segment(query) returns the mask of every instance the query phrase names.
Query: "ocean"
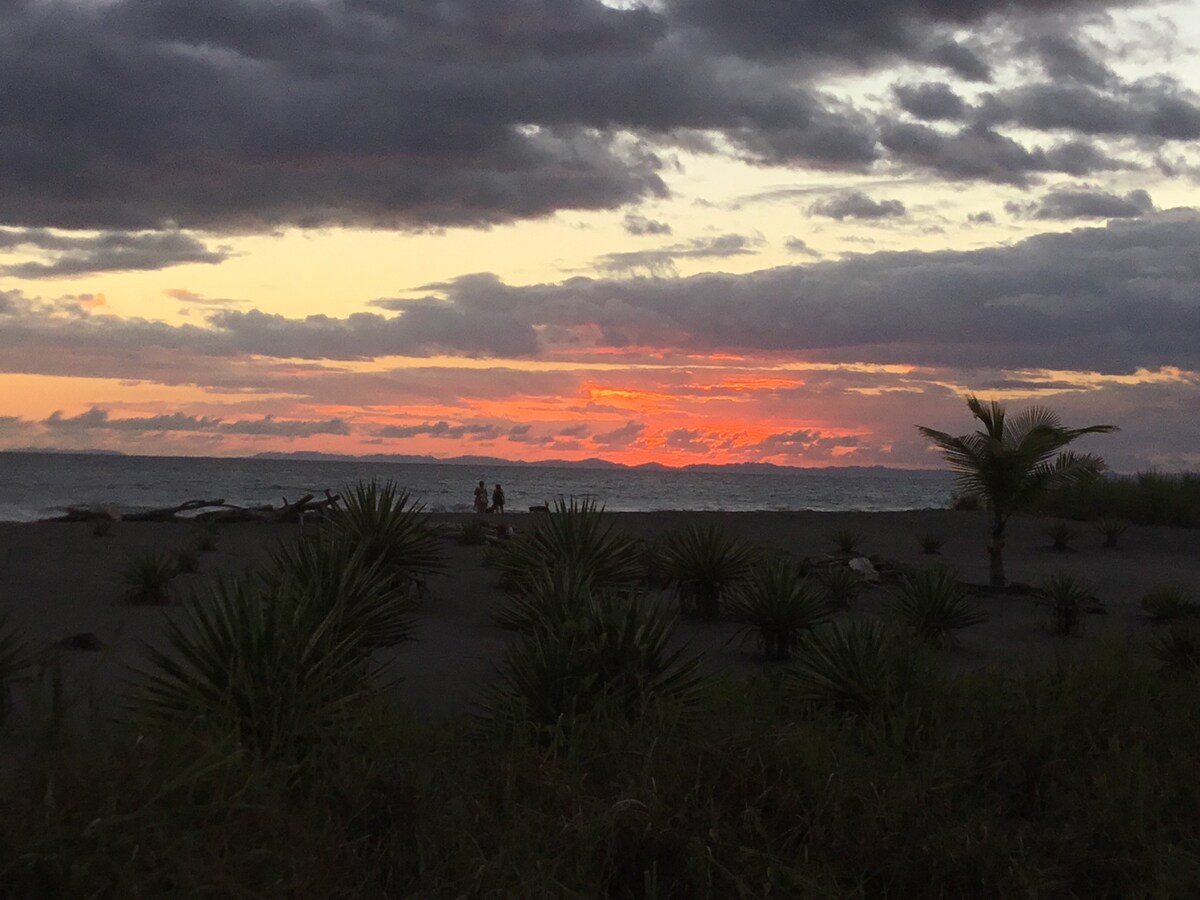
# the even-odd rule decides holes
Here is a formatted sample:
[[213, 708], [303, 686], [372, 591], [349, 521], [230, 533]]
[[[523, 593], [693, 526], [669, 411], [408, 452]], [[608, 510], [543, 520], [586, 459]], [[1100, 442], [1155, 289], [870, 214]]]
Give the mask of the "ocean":
[[30, 521], [50, 517], [72, 505], [104, 506], [120, 512], [173, 506], [189, 499], [222, 499], [238, 505], [279, 504], [285, 495], [289, 500], [371, 478], [395, 480], [431, 511], [470, 511], [474, 484], [483, 479], [490, 490], [497, 481], [504, 485], [508, 511], [519, 511], [563, 497], [593, 497], [611, 511], [702, 510], [747, 511], [774, 510], [850, 510], [881, 511], [947, 507], [952, 489], [951, 477], [947, 472], [888, 469], [785, 469], [766, 471], [554, 467], [532, 465], [407, 463], [250, 458], [143, 457], [110, 455], [0, 452], [0, 521]]

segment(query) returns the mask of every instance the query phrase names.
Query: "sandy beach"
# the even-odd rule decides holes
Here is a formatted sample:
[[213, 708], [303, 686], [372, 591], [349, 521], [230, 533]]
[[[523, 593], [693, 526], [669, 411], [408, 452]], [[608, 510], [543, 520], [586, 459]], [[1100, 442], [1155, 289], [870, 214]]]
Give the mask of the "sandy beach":
[[[164, 626], [177, 607], [136, 606], [122, 598], [121, 570], [133, 553], [149, 548], [169, 550], [189, 545], [189, 525], [116, 522], [108, 535], [98, 538], [87, 523], [0, 524], [0, 597], [16, 622], [37, 639], [53, 643], [78, 634], [96, 635], [103, 650], [64, 650], [70, 693], [102, 708], [140, 660], [141, 642], [161, 643]], [[1134, 526], [1122, 536], [1119, 549], [1102, 549], [1100, 536], [1086, 523], [1076, 523], [1075, 551], [1055, 553], [1045, 532], [1047, 519], [1014, 518], [1008, 539], [1007, 566], [1010, 580], [1036, 585], [1054, 573], [1073, 573], [1083, 578], [1106, 607], [1106, 615], [1088, 615], [1082, 637], [1053, 637], [1045, 629], [1046, 611], [1027, 596], [982, 597], [988, 621], [961, 632], [956, 645], [945, 652], [949, 664], [966, 669], [996, 667], [1009, 671], [1050, 664], [1058, 655], [1088, 653], [1107, 640], [1150, 642], [1157, 627], [1141, 618], [1138, 601], [1151, 588], [1168, 583], [1188, 587], [1200, 582], [1200, 531]], [[415, 639], [389, 651], [401, 701], [423, 713], [437, 715], [466, 712], [502, 657], [510, 636], [492, 623], [492, 612], [506, 601], [494, 572], [483, 564], [483, 549], [445, 540], [446, 572], [432, 579], [417, 617]], [[955, 566], [965, 582], [985, 583], [987, 572], [985, 513], [928, 510], [896, 513], [613, 513], [616, 525], [634, 536], [657, 536], [692, 523], [715, 523], [761, 546], [781, 549], [798, 558], [832, 552], [834, 530], [847, 527], [861, 532], [865, 555], [912, 564], [935, 561]], [[217, 578], [233, 576], [266, 562], [275, 543], [297, 537], [297, 526], [246, 524], [222, 526], [217, 550], [200, 555], [200, 571], [174, 579], [175, 603], [204, 596]], [[705, 655], [711, 671], [748, 674], [762, 668], [754, 638], [736, 640], [736, 625], [682, 619], [678, 634]], [[887, 597], [886, 589], [874, 588], [862, 593], [849, 615], [876, 615]], [[943, 535], [947, 540], [939, 556], [922, 555], [915, 536], [929, 532]], [[522, 531], [534, 527], [537, 514], [511, 513], [487, 519]], [[470, 516], [444, 513], [430, 518], [451, 530]]]

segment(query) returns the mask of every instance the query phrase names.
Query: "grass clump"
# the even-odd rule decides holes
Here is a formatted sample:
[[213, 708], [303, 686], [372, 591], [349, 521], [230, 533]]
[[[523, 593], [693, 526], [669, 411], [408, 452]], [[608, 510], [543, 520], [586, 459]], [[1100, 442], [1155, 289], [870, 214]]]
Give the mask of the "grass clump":
[[456, 535], [457, 543], [467, 546], [480, 546], [486, 544], [486, 529], [483, 523], [475, 518], [461, 524]]
[[674, 587], [682, 610], [709, 619], [716, 619], [720, 614], [722, 601], [727, 592], [747, 577], [755, 557], [755, 551], [742, 540], [727, 534], [717, 525], [695, 526], [667, 535], [663, 550], [663, 558], [666, 573]]
[[213, 552], [217, 549], [220, 535], [220, 527], [215, 521], [208, 519], [199, 519], [192, 527], [192, 542], [197, 551], [201, 553]]
[[121, 575], [121, 579], [125, 587], [125, 596], [128, 602], [151, 605], [167, 605], [172, 601], [171, 582], [178, 573], [177, 561], [172, 555], [162, 551], [146, 550], [134, 554], [126, 562]]
[[787, 671], [784, 682], [790, 695], [799, 701], [833, 709], [837, 712], [864, 715], [884, 708], [899, 684], [895, 676], [895, 659], [886, 629], [879, 621], [862, 619], [844, 623], [836, 622], [806, 634], [800, 642], [795, 659]]
[[34, 658], [33, 646], [31, 640], [12, 620], [8, 610], [0, 603], [0, 723], [4, 722], [8, 715], [11, 707], [11, 683], [33, 666]]
[[1147, 616], [1156, 622], [1171, 622], [1186, 619], [1200, 618], [1200, 604], [1182, 588], [1172, 585], [1163, 585], [1153, 589], [1141, 599], [1140, 606]]
[[430, 529], [422, 507], [393, 482], [372, 480], [358, 483], [341, 493], [341, 502], [330, 518], [331, 527], [348, 541], [363, 547], [365, 557], [379, 561], [397, 579], [418, 588], [423, 586], [427, 577], [441, 571], [444, 565], [441, 541], [436, 533]]
[[104, 516], [95, 520], [92, 527], [92, 536], [99, 538], [106, 537], [111, 533], [114, 521], [111, 516]]
[[860, 530], [842, 527], [835, 530], [832, 539], [837, 552], [844, 555], [857, 555], [863, 542], [863, 535]]
[[1075, 576], [1061, 574], [1049, 577], [1043, 588], [1044, 603], [1049, 607], [1050, 613], [1049, 629], [1052, 634], [1062, 636], [1079, 636], [1083, 629], [1084, 615], [1089, 605], [1096, 602], [1087, 586]]
[[190, 548], [180, 548], [175, 550], [173, 555], [175, 568], [177, 574], [193, 574], [197, 572], [199, 568], [199, 559], [198, 552]]
[[917, 535], [917, 541], [922, 553], [928, 555], [935, 555], [939, 554], [945, 544], [945, 537], [941, 534], [930, 532], [927, 532]]
[[1046, 527], [1045, 532], [1051, 541], [1052, 550], [1062, 553], [1073, 550], [1072, 544], [1076, 536], [1076, 531], [1066, 521], [1058, 520]]
[[818, 579], [823, 590], [828, 607], [833, 610], [848, 610], [863, 587], [863, 578], [846, 564], [836, 564], [819, 571]]
[[726, 617], [731, 621], [757, 631], [764, 655], [769, 660], [788, 659], [801, 634], [827, 620], [828, 610], [818, 587], [797, 575], [794, 565], [786, 558], [778, 557], [762, 561], [751, 568], [746, 579], [734, 588], [726, 604]]
[[509, 603], [497, 610], [493, 616], [494, 621], [503, 628], [525, 634], [532, 634], [540, 628], [557, 630], [579, 615], [598, 589], [590, 572], [568, 565], [558, 565], [548, 569], [543, 569], [531, 576]]
[[1096, 529], [1103, 538], [1102, 547], [1109, 549], [1114, 549], [1118, 547], [1119, 538], [1128, 530], [1130, 523], [1122, 519], [1111, 517], [1103, 517], [1095, 522]]
[[948, 567], [934, 566], [914, 570], [904, 575], [895, 589], [888, 608], [900, 624], [920, 639], [935, 647], [942, 647], [951, 641], [954, 631], [981, 623], [986, 619], [976, 602], [971, 599], [959, 581], [957, 572]]
[[1159, 662], [1163, 673], [1175, 675], [1189, 674], [1200, 670], [1200, 628], [1193, 622], [1176, 621], [1172, 623], [1166, 635], [1155, 642], [1152, 651]]
[[1039, 508], [1045, 513], [1071, 519], [1091, 521], [1106, 518], [1123, 520], [1139, 525], [1163, 525], [1192, 528], [1200, 527], [1200, 473], [1172, 473], [1144, 472], [1127, 476], [1107, 474], [1100, 478], [1058, 487], [1045, 497]]

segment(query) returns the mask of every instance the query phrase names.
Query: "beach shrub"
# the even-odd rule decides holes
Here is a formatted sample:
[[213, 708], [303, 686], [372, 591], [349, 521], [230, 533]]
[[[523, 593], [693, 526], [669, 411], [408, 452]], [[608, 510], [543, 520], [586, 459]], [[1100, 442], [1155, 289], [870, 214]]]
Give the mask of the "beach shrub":
[[248, 577], [234, 582], [220, 581], [208, 599], [194, 599], [166, 623], [165, 651], [149, 645], [130, 699], [139, 713], [146, 717], [233, 738], [239, 746], [265, 758], [301, 758], [323, 739], [351, 726], [356, 705], [372, 694], [378, 670], [365, 649], [367, 642], [347, 619], [344, 605], [329, 606], [319, 592], [297, 590], [294, 583], [280, 580], [270, 585]]
[[561, 564], [535, 573], [522, 583], [520, 590], [512, 599], [493, 614], [493, 619], [500, 627], [530, 635], [539, 629], [557, 631], [570, 621], [577, 618], [598, 590], [590, 571], [573, 566]]
[[341, 502], [331, 514], [330, 521], [334, 529], [351, 542], [363, 546], [366, 557], [380, 560], [397, 579], [420, 589], [428, 576], [441, 572], [444, 566], [444, 556], [440, 537], [429, 527], [423, 509], [392, 481], [371, 480], [357, 483], [341, 492]]
[[1071, 545], [1077, 535], [1075, 531], [1066, 521], [1058, 520], [1046, 527], [1045, 532], [1050, 540], [1052, 548], [1057, 552], [1066, 552], [1073, 549]]
[[592, 498], [556, 500], [551, 514], [540, 517], [534, 530], [504, 543], [497, 555], [497, 563], [507, 586], [518, 590], [540, 571], [562, 565], [589, 574], [597, 586], [631, 588], [642, 581], [643, 575], [635, 542], [616, 528], [600, 506]]
[[1170, 626], [1167, 634], [1155, 642], [1152, 648], [1152, 652], [1159, 662], [1162, 671], [1167, 674], [1178, 675], [1194, 673], [1200, 668], [1200, 628], [1193, 622], [1174, 621]]
[[12, 621], [11, 614], [4, 605], [0, 602], [0, 723], [4, 722], [9, 713], [11, 705], [11, 682], [32, 667], [34, 660], [33, 645], [27, 634]]
[[310, 627], [315, 631], [327, 620], [341, 628], [337, 640], [353, 638], [362, 641], [367, 651], [396, 645], [411, 636], [416, 603], [414, 586], [410, 580], [395, 578], [394, 570], [381, 559], [371, 555], [371, 549], [355, 542], [339, 530], [327, 527], [292, 542], [284, 542], [272, 551], [269, 564], [262, 575], [266, 591], [304, 598], [301, 606], [313, 620]]
[[963, 588], [954, 569], [942, 566], [931, 566], [913, 570], [903, 576], [894, 590], [888, 610], [902, 626], [933, 647], [944, 647], [951, 639], [954, 631], [981, 623], [986, 619], [978, 605]]
[[1172, 585], [1163, 585], [1153, 589], [1141, 599], [1140, 604], [1145, 614], [1157, 622], [1169, 622], [1184, 619], [1200, 618], [1200, 604], [1180, 587]]
[[939, 554], [945, 543], [945, 538], [940, 534], [929, 532], [925, 532], [917, 535], [917, 542], [923, 554], [930, 555], [935, 555]]
[[94, 521], [91, 534], [95, 537], [106, 537], [111, 533], [114, 521], [111, 517], [105, 516]]
[[156, 550], [144, 550], [133, 555], [127, 560], [121, 574], [121, 579], [125, 586], [125, 596], [128, 601], [139, 604], [164, 605], [171, 603], [171, 582], [178, 572], [176, 561], [168, 552]]
[[1006, 581], [1003, 560], [1007, 522], [1013, 513], [1029, 508], [1048, 492], [1058, 487], [1096, 478], [1104, 469], [1104, 462], [1096, 455], [1071, 453], [1066, 448], [1077, 439], [1088, 434], [1114, 432], [1115, 426], [1105, 425], [1070, 428], [1063, 425], [1056, 414], [1044, 407], [1033, 406], [1009, 416], [1004, 405], [994, 401], [986, 404], [973, 395], [967, 401], [969, 410], [982, 427], [969, 434], [955, 436], [923, 426], [917, 426], [922, 435], [940, 449], [956, 476], [958, 489], [985, 502], [991, 514], [991, 539], [988, 549], [990, 566], [989, 579], [992, 587], [1005, 587]]
[[720, 613], [722, 599], [727, 591], [746, 577], [755, 558], [755, 550], [740, 539], [729, 535], [716, 524], [704, 526], [694, 525], [668, 535], [665, 541], [663, 552], [665, 570], [673, 585], [683, 611], [695, 613], [706, 619], [715, 619]]
[[845, 555], [857, 555], [863, 541], [863, 534], [857, 529], [843, 527], [835, 530], [832, 540], [838, 553]]
[[643, 572], [644, 584], [650, 589], [662, 589], [670, 586], [670, 579], [667, 574], [664, 553], [664, 542], [662, 537], [658, 535], [653, 535], [636, 540], [640, 562]]
[[955, 511], [968, 512], [976, 512], [982, 510], [984, 506], [982, 499], [976, 494], [965, 492], [955, 492], [951, 494], [950, 503], [950, 508]]
[[461, 524], [456, 536], [458, 543], [468, 546], [480, 546], [486, 544], [486, 529], [482, 521], [474, 518]]
[[1045, 604], [1049, 606], [1050, 612], [1049, 630], [1053, 634], [1061, 636], [1077, 636], [1083, 632], [1083, 617], [1089, 605], [1097, 602], [1087, 587], [1077, 576], [1060, 574], [1052, 576], [1047, 580], [1042, 590]]
[[197, 551], [187, 548], [179, 548], [174, 551], [174, 561], [177, 574], [193, 574], [197, 572], [199, 568], [199, 559]]
[[[621, 595], [594, 593], [578, 596], [574, 605], [555, 600], [554, 613], [537, 622], [513, 643], [501, 664], [498, 683], [488, 691], [484, 706], [493, 719], [533, 725], [536, 729], [568, 734], [574, 720], [593, 716], [612, 717], [620, 721], [638, 718], [657, 702], [668, 701], [677, 706], [694, 706], [702, 685], [698, 658], [689, 656], [685, 647], [672, 647], [675, 617], [634, 592]], [[559, 613], [567, 617], [557, 622]]]
[[1036, 507], [1045, 514], [1086, 521], [1108, 518], [1127, 521], [1140, 525], [1162, 525], [1193, 528], [1200, 527], [1200, 472], [1174, 473], [1145, 472], [1127, 476], [1107, 474], [1100, 478], [1057, 487], [1048, 493]]
[[843, 712], [864, 714], [878, 708], [887, 696], [889, 673], [886, 632], [882, 624], [873, 620], [857, 620], [846, 623], [833, 623], [806, 634], [799, 643], [794, 661], [788, 669], [784, 683], [791, 694], [801, 701], [830, 707]]
[[1105, 517], [1096, 521], [1095, 526], [1103, 538], [1103, 548], [1113, 549], [1118, 547], [1118, 541], [1128, 528], [1130, 523], [1124, 520], [1110, 517]]
[[792, 562], [784, 556], [761, 560], [751, 568], [746, 579], [733, 588], [726, 602], [725, 614], [729, 620], [757, 631], [766, 658], [770, 660], [788, 659], [801, 633], [827, 620], [828, 610], [820, 589], [809, 581], [799, 577]]
[[199, 553], [213, 552], [217, 549], [220, 532], [219, 524], [210, 519], [198, 519], [192, 527], [192, 542]]
[[863, 578], [846, 564], [839, 563], [827, 567], [819, 571], [818, 580], [824, 592], [826, 603], [831, 610], [844, 610], [849, 608], [863, 586]]

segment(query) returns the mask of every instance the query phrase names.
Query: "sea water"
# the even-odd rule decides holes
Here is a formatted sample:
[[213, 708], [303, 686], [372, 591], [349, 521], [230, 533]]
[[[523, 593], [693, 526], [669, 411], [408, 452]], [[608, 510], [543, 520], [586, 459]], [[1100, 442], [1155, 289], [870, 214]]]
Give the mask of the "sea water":
[[769, 471], [601, 468], [525, 465], [244, 458], [148, 457], [87, 454], [0, 452], [0, 521], [30, 521], [53, 516], [69, 506], [104, 506], [120, 512], [173, 506], [191, 499], [221, 499], [236, 505], [280, 504], [285, 496], [290, 501], [366, 479], [392, 479], [431, 511], [470, 511], [474, 486], [482, 479], [490, 490], [498, 482], [504, 485], [508, 511], [519, 511], [563, 497], [591, 497], [611, 511], [704, 510], [747, 511], [774, 510], [851, 510], [880, 511], [946, 507], [952, 490], [951, 477], [946, 472], [887, 469], [774, 469]]

